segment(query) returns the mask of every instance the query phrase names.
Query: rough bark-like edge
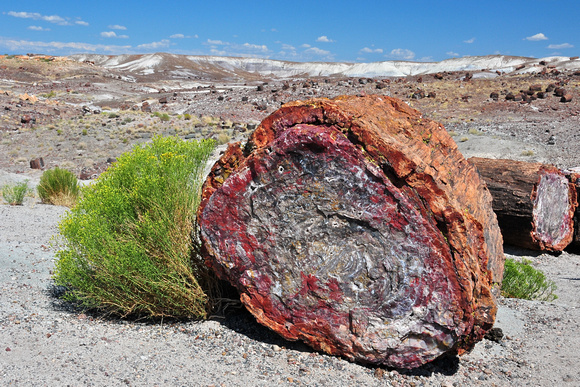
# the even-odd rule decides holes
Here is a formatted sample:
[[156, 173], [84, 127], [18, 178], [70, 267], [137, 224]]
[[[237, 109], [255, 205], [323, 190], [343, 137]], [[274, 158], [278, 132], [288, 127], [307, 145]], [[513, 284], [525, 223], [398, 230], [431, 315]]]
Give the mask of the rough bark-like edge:
[[[285, 129], [299, 123], [331, 125], [340, 130], [372, 160], [382, 168], [385, 174], [418, 200], [423, 201], [439, 225], [451, 248], [458, 279], [467, 295], [467, 303], [464, 308], [468, 321], [473, 326], [472, 333], [456, 346], [459, 354], [471, 349], [494, 324], [496, 311], [495, 297], [499, 292], [503, 271], [504, 257], [502, 247], [502, 238], [495, 215], [491, 209], [492, 198], [474, 166], [465, 160], [441, 124], [423, 118], [420, 113], [399, 100], [384, 96], [370, 96], [363, 98], [344, 96], [333, 100], [319, 99], [292, 102], [285, 105], [265, 119], [251, 135], [243, 150], [240, 143], [230, 145], [227, 152], [213, 168], [203, 189], [203, 199], [198, 212], [200, 214], [211, 195], [248, 155], [258, 148], [264, 148]], [[444, 176], [438, 173], [437, 167], [451, 162], [456, 168], [455, 174]], [[455, 194], [469, 188], [476, 194], [473, 198]], [[219, 265], [210, 259], [206, 260], [223, 279]], [[422, 159], [433, 156], [431, 166]], [[206, 249], [207, 254], [211, 257], [212, 252]], [[361, 116], [360, 111], [370, 112]], [[403, 154], [402, 147], [408, 152]], [[416, 141], [418, 136], [423, 141]]]

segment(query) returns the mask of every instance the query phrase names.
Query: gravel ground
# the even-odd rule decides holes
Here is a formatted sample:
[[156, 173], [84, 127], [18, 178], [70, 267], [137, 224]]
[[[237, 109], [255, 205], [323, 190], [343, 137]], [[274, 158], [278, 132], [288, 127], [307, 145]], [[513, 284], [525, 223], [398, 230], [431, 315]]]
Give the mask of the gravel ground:
[[0, 205], [0, 365], [0, 384], [20, 386], [111, 385], [247, 386], [294, 385], [322, 386], [331, 385], [350, 386], [506, 386], [580, 385], [580, 372], [577, 367], [577, 349], [580, 345], [580, 304], [577, 295], [580, 290], [580, 256], [567, 253], [555, 256], [520, 250], [508, 250], [508, 256], [525, 256], [557, 283], [559, 299], [551, 303], [508, 299], [501, 299], [496, 326], [502, 328], [505, 336], [499, 343], [485, 339], [470, 353], [459, 358], [442, 359], [413, 371], [383, 369], [353, 363], [312, 351], [303, 344], [284, 341], [257, 323], [244, 311], [221, 319], [199, 322], [149, 323], [108, 319], [83, 313], [55, 298], [58, 293], [51, 280], [54, 255], [49, 243], [66, 208], [40, 204], [33, 198], [27, 198], [23, 206]]
[[[284, 341], [243, 312], [207, 321], [154, 324], [110, 319], [84, 313], [59, 300], [51, 279], [54, 255], [49, 243], [65, 208], [39, 204], [35, 198], [28, 198], [23, 206], [0, 205], [0, 385], [31, 386], [125, 385], [146, 386], [269, 386], [273, 385], [344, 386], [580, 386], [577, 357], [580, 346], [580, 256], [566, 252], [556, 256], [508, 248], [508, 256], [528, 258], [558, 285], [558, 299], [549, 303], [500, 298], [496, 324], [505, 334], [499, 342], [483, 339], [472, 352], [461, 357], [441, 359], [412, 371], [368, 367], [312, 351], [303, 344]], [[31, 158], [43, 157], [48, 169], [56, 165], [76, 170], [101, 164], [154, 134], [189, 133], [208, 135], [226, 132], [231, 138], [246, 135], [232, 129], [198, 128], [178, 116], [187, 112], [196, 117], [209, 116], [241, 123], [258, 122], [283, 102], [320, 96], [380, 93], [401, 98], [430, 118], [443, 122], [464, 155], [553, 163], [562, 168], [580, 166], [578, 143], [580, 123], [580, 86], [578, 76], [551, 73], [522, 76], [500, 76], [495, 79], [463, 81], [464, 74], [444, 74], [442, 81], [431, 76], [368, 82], [354, 79], [293, 80], [287, 89], [279, 82], [243, 88], [205, 86], [202, 92], [187, 90], [160, 91], [169, 80], [158, 80], [159, 91], [145, 92], [130, 83], [109, 76], [106, 70], [83, 64], [66, 69], [39, 62], [41, 69], [20, 72], [20, 63], [4, 61], [0, 73], [0, 184], [29, 180], [31, 187], [37, 183], [42, 171], [28, 169]], [[544, 87], [553, 82], [566, 86], [575, 99], [563, 105], [555, 96], [526, 103], [504, 101], [507, 91], [516, 93], [538, 82]], [[129, 110], [147, 98], [153, 111], [169, 112], [172, 120], [164, 123], [150, 114]], [[107, 114], [86, 113], [83, 106], [97, 103]], [[436, 98], [411, 98], [417, 89], [438, 94]], [[501, 92], [499, 101], [490, 100], [490, 92]], [[40, 96], [38, 103], [25, 98], [27, 94]], [[112, 110], [121, 115], [111, 119]]]

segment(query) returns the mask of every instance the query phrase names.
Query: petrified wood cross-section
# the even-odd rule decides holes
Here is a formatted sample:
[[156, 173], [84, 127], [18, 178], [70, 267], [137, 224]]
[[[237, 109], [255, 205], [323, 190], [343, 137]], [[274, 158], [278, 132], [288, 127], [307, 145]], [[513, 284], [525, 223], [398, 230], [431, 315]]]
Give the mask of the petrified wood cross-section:
[[567, 247], [573, 240], [575, 229], [575, 212], [578, 206], [577, 199], [577, 173], [567, 174], [550, 165], [502, 159], [491, 159], [472, 157], [468, 161], [476, 166], [487, 186], [493, 198], [492, 207], [497, 216], [505, 243], [532, 249], [545, 250], [557, 252]]
[[399, 100], [380, 96], [312, 100], [287, 104], [262, 122], [243, 149], [241, 144], [233, 144], [214, 166], [205, 184], [198, 218], [208, 264], [239, 290], [242, 301], [260, 322], [290, 340], [302, 340], [319, 350], [364, 362], [407, 368], [417, 367], [445, 353], [460, 353], [471, 348], [493, 325], [496, 309], [492, 286], [501, 281], [503, 266], [502, 240], [491, 206], [491, 199], [473, 166], [465, 161], [441, 125], [426, 119]]

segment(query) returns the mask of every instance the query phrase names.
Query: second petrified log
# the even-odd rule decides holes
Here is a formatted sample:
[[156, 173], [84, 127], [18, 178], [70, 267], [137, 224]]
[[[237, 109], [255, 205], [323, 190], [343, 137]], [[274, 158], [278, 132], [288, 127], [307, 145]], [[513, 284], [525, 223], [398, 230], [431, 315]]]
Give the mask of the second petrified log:
[[351, 97], [290, 102], [265, 119], [252, 135], [246, 145], [232, 144], [214, 166], [205, 184], [198, 219], [208, 264], [238, 289], [243, 303], [258, 321], [290, 340], [302, 340], [319, 350], [359, 361], [405, 368], [417, 367], [444, 354], [461, 353], [473, 347], [493, 325], [497, 309], [492, 289], [497, 290], [503, 271], [502, 239], [491, 205], [491, 197], [473, 165], [466, 161], [441, 125], [425, 118], [402, 101], [383, 96]]
[[490, 159], [473, 157], [468, 160], [476, 166], [487, 185], [493, 197], [493, 208], [497, 216], [504, 240], [508, 244], [533, 249], [544, 250], [556, 252], [561, 251], [573, 241], [574, 231], [574, 215], [577, 208], [576, 175], [567, 174], [550, 165], [502, 159]]

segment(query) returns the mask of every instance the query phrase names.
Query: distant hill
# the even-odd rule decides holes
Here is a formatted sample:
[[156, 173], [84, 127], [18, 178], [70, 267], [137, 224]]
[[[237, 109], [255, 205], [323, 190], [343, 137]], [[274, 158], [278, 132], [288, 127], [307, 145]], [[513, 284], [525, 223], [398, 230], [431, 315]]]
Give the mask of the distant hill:
[[445, 72], [468, 71], [485, 73], [480, 76], [492, 76], [496, 72], [512, 73], [539, 72], [547, 66], [564, 70], [580, 70], [580, 59], [576, 58], [557, 56], [538, 59], [534, 58], [497, 55], [457, 58], [449, 59], [439, 62], [423, 62], [389, 61], [367, 63], [293, 62], [255, 58], [243, 58], [208, 56], [191, 56], [162, 53], [153, 54], [108, 56], [95, 54], [79, 54], [68, 57], [79, 62], [90, 62], [108, 69], [121, 71], [137, 78], [194, 79], [233, 81], [249, 81], [267, 78], [280, 79], [325, 76], [348, 77], [400, 77]]

